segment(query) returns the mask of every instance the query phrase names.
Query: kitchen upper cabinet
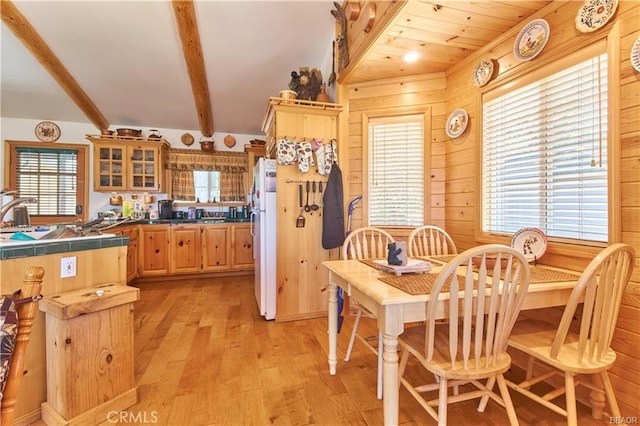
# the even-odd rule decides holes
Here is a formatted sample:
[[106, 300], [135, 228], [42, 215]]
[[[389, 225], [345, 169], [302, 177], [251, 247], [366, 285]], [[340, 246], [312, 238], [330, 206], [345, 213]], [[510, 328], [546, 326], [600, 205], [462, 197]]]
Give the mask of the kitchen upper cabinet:
[[105, 139], [105, 136], [94, 136], [88, 135], [87, 139], [93, 142], [94, 174], [94, 190], [99, 192], [126, 191], [161, 191], [163, 184], [164, 174], [162, 166], [165, 148], [169, 146], [165, 140], [138, 140], [139, 138], [132, 140], [125, 140], [114, 138]]
[[152, 276], [165, 275], [169, 273], [170, 265], [169, 261], [170, 245], [170, 225], [153, 224], [155, 225], [142, 225], [140, 228], [139, 246], [140, 256], [140, 276]]
[[201, 271], [201, 229], [200, 225], [177, 225], [171, 227], [170, 260], [170, 273], [194, 273]]

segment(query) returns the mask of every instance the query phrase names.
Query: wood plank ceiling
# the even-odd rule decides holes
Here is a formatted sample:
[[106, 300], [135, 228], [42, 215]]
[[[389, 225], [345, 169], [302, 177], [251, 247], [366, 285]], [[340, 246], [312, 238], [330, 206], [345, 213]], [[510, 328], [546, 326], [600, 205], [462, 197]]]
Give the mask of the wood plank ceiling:
[[[350, 46], [368, 43], [361, 43], [366, 38], [376, 37], [377, 41], [358, 58], [359, 51], [353, 52], [356, 56], [340, 77], [339, 82], [356, 83], [384, 78], [390, 78], [441, 72], [445, 71], [480, 48], [488, 44], [509, 29], [526, 20], [538, 10], [549, 4], [548, 0], [532, 1], [472, 1], [444, 0], [436, 1], [412, 0], [395, 2], [370, 2], [376, 4], [375, 19], [382, 22], [375, 23], [370, 33], [364, 32], [370, 16], [359, 16], [348, 24], [347, 35]], [[402, 58], [407, 51], [415, 51], [420, 55], [415, 63], [406, 63]], [[368, 9], [364, 6], [359, 9], [366, 14]]]

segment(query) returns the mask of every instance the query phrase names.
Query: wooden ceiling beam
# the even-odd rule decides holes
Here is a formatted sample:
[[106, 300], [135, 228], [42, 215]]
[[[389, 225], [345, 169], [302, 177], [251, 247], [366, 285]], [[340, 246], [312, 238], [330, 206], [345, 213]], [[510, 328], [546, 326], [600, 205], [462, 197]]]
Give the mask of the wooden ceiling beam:
[[176, 17], [180, 39], [181, 39], [183, 52], [191, 84], [199, 120], [200, 130], [203, 136], [210, 137], [214, 134], [213, 123], [213, 116], [204, 61], [195, 12], [195, 7], [193, 1], [173, 0], [174, 13]]
[[34, 57], [47, 71], [93, 124], [100, 130], [109, 128], [109, 123], [100, 111], [38, 33], [11, 1], [1, 0], [0, 4], [2, 20], [12, 33], [21, 41]]

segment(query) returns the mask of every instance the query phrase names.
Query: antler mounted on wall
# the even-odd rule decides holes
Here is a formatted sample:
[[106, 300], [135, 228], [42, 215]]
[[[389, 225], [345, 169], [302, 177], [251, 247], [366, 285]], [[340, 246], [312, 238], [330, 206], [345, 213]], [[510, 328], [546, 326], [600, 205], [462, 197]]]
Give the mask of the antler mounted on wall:
[[339, 33], [337, 39], [339, 53], [338, 62], [338, 71], [340, 72], [349, 65], [349, 59], [347, 39], [347, 19], [344, 11], [340, 4], [336, 2], [333, 3], [337, 10], [331, 10], [331, 14], [336, 18], [339, 28]]

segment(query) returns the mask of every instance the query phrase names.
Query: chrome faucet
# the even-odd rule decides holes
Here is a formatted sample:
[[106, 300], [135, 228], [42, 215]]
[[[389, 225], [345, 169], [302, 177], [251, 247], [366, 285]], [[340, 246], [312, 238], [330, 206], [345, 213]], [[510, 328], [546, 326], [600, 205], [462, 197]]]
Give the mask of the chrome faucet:
[[[8, 202], [0, 208], [0, 223], [4, 218], [4, 217], [9, 210], [15, 206], [24, 203], [37, 203], [39, 199], [31, 197], [19, 197], [12, 200]], [[2, 195], [8, 195], [6, 193]]]

